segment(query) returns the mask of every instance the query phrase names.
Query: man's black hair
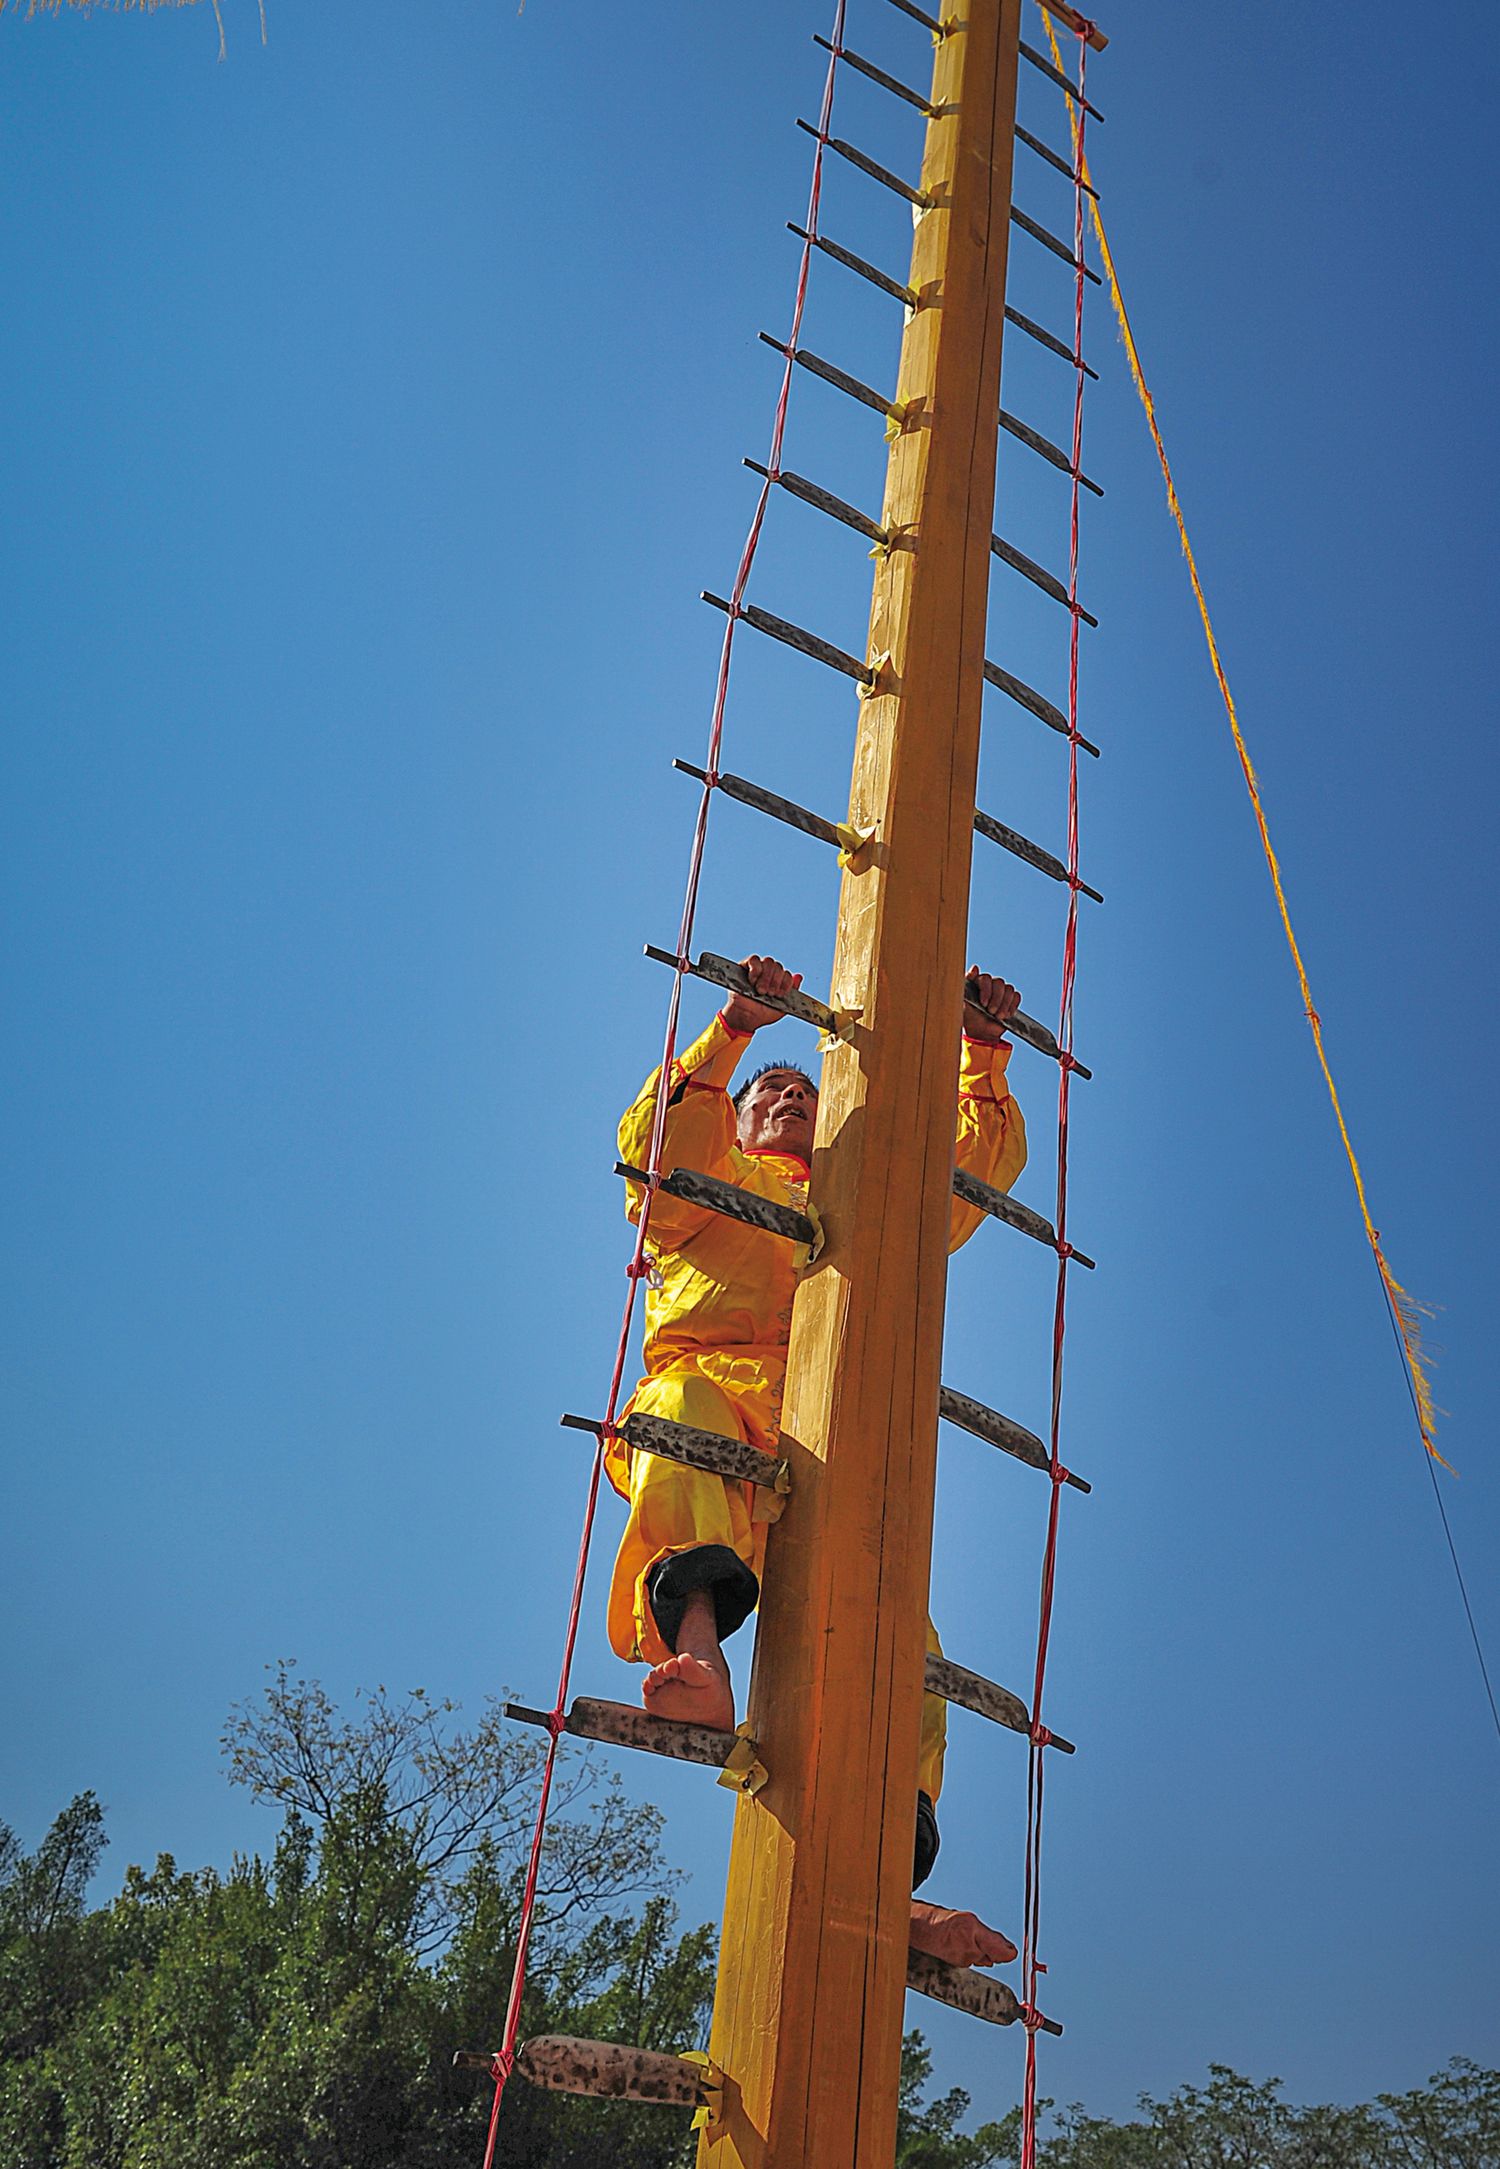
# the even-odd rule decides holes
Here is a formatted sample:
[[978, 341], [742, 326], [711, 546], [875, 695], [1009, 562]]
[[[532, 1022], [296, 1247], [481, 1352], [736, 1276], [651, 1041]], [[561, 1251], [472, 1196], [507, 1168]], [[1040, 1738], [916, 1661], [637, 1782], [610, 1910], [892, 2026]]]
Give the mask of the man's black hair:
[[816, 1095], [818, 1090], [816, 1083], [807, 1072], [798, 1065], [790, 1063], [771, 1061], [760, 1066], [740, 1086], [733, 1095], [733, 1103], [737, 1110], [741, 1108], [746, 1097], [757, 1082], [766, 1075], [772, 1073], [787, 1073], [802, 1078]]

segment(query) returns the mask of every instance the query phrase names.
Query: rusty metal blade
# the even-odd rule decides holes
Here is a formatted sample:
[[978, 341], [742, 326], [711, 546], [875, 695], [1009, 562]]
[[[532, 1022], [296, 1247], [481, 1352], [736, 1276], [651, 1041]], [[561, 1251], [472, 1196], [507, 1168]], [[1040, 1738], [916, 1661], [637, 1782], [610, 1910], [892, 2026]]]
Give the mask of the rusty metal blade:
[[756, 606], [742, 603], [738, 607], [708, 591], [701, 591], [701, 599], [732, 617], [737, 616], [764, 634], [797, 650], [862, 684], [873, 687], [877, 674], [872, 667], [815, 634]]
[[[804, 1213], [702, 1172], [679, 1167], [660, 1179], [660, 1189], [686, 1203], [700, 1206], [795, 1242], [814, 1245], [818, 1234], [811, 1219]], [[614, 1172], [627, 1180], [649, 1183], [648, 1172], [624, 1162], [616, 1162]]]
[[1097, 285], [1103, 284], [1099, 275], [1075, 256], [1069, 247], [1049, 230], [1013, 205], [1009, 216], [1013, 223], [1038, 241], [1075, 271], [1082, 269], [1086, 279]]
[[[1066, 608], [1075, 607], [1064, 584], [1035, 561], [997, 534], [991, 534], [991, 549], [993, 553]], [[1096, 629], [1099, 621], [1080, 605], [1076, 605], [1081, 621]]]
[[835, 47], [822, 37], [814, 34], [814, 42], [824, 50], [837, 57], [878, 85], [932, 118], [939, 117], [942, 109], [932, 105], [927, 98], [882, 70], [846, 46]]
[[[1067, 866], [1052, 854], [983, 812], [976, 810], [974, 824], [976, 831], [1009, 852], [1031, 864], [1057, 881], [1067, 883], [1069, 876]], [[1080, 891], [1101, 904], [1104, 899], [1099, 892], [1080, 880], [1078, 884]]]
[[788, 222], [788, 230], [906, 306], [915, 308], [920, 298], [914, 290], [884, 273], [861, 257], [824, 236], [811, 234], [793, 222]]
[[743, 464], [772, 483], [878, 544], [886, 544], [890, 539], [886, 530], [871, 518], [831, 492], [785, 468], [773, 476], [765, 466], [746, 457]]
[[[960, 1169], [956, 1169], [953, 1180], [954, 1194], [962, 1200], [1054, 1250], [1059, 1248], [1056, 1232], [1051, 1222], [1032, 1208]], [[1095, 1269], [1095, 1261], [1070, 1246], [1071, 1254], [1075, 1261], [1087, 1269]]]
[[[1020, 1424], [979, 1402], [946, 1386], [940, 1386], [939, 1416], [1044, 1474], [1050, 1469], [1050, 1457], [1042, 1440]], [[1086, 1494], [1091, 1490], [1091, 1484], [1067, 1470], [1064, 1481]]]
[[[1077, 366], [1076, 359], [1072, 351], [1063, 341], [1008, 304], [1004, 312], [1006, 320], [1025, 332], [1043, 346], [1071, 364]], [[1082, 366], [1084, 374], [1098, 382], [1098, 372], [1085, 362]]]
[[1076, 84], [1024, 40], [1019, 43], [1019, 52], [1040, 72], [1065, 91], [1075, 103], [1079, 103], [1095, 120], [1102, 122], [1104, 117], [1086, 98], [1082, 97]]
[[929, 208], [930, 198], [858, 149], [844, 141], [822, 133], [813, 125], [799, 118], [796, 125], [867, 175], [919, 208]]
[[[1021, 2015], [1021, 2004], [1007, 1984], [987, 1977], [972, 1969], [948, 1966], [924, 1953], [909, 1950], [907, 1987], [994, 2025], [1012, 2025]], [[1055, 2021], [1040, 2019], [1041, 2030], [1060, 2036], [1063, 2027]]]
[[[721, 1767], [738, 1744], [736, 1734], [654, 1717], [638, 1706], [580, 1697], [575, 1699], [564, 1721], [564, 1729], [571, 1735], [713, 1767]], [[549, 1721], [546, 1713], [518, 1703], [506, 1702], [503, 1714], [514, 1720], [547, 1728]]]
[[1059, 447], [1013, 415], [1002, 409], [999, 417], [1001, 425], [1010, 434], [1055, 467], [1070, 477], [1075, 477], [1087, 489], [1102, 498], [1105, 493], [1102, 488], [1079, 469], [1075, 469], [1068, 455]]
[[888, 417], [893, 414], [892, 400], [803, 346], [793, 350], [772, 335], [762, 332], [757, 337], [781, 354], [859, 402]]
[[[829, 1006], [797, 990], [778, 998], [767, 997], [753, 987], [742, 965], [712, 952], [703, 951], [695, 962], [685, 966], [690, 975], [755, 1000], [826, 1032], [837, 1029], [839, 1019]], [[677, 958], [668, 952], [647, 944], [644, 953], [654, 960], [676, 967]]]
[[702, 2107], [711, 2090], [704, 2067], [669, 2053], [561, 2035], [535, 2037], [523, 2045], [516, 2058], [515, 2070], [533, 2085], [548, 2090], [607, 2099], [628, 2100], [686, 2107]]
[[[730, 797], [836, 848], [842, 848], [844, 841], [837, 824], [806, 808], [746, 779], [721, 771], [716, 787]], [[706, 772], [690, 763], [674, 758], [673, 767], [705, 783], [709, 781]]]
[[[1044, 142], [1017, 124], [1015, 128], [1016, 137], [1041, 158], [1070, 180], [1074, 179], [1073, 170], [1069, 163]], [[1082, 184], [1086, 193], [1098, 201], [1098, 191], [1085, 180]]]

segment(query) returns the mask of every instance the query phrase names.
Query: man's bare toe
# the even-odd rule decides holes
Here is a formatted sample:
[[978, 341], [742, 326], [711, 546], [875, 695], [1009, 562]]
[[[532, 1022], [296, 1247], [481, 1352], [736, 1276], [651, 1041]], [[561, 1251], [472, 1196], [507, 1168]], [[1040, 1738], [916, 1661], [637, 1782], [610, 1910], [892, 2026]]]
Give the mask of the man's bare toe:
[[709, 1664], [691, 1654], [679, 1653], [652, 1669], [643, 1683], [643, 1703], [652, 1716], [724, 1730], [732, 1730], [735, 1722], [732, 1686], [725, 1666]]
[[1017, 1957], [1016, 1946], [1000, 1932], [989, 1927], [972, 1911], [941, 1908], [915, 1900], [911, 1901], [910, 1946], [951, 1965], [966, 1966], [1005, 1963]]

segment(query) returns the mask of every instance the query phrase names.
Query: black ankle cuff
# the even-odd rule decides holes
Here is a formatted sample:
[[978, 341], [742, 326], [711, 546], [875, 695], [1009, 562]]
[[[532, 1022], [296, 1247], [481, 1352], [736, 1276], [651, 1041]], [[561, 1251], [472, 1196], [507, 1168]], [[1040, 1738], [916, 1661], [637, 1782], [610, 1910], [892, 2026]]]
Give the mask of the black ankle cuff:
[[722, 1643], [742, 1625], [758, 1601], [759, 1579], [728, 1545], [708, 1545], [670, 1555], [649, 1570], [646, 1583], [648, 1599], [659, 1633], [674, 1652], [689, 1596], [702, 1589], [712, 1592], [717, 1632]]
[[918, 1889], [929, 1875], [938, 1855], [940, 1840], [933, 1802], [925, 1792], [919, 1790], [917, 1798], [917, 1816], [912, 1889]]

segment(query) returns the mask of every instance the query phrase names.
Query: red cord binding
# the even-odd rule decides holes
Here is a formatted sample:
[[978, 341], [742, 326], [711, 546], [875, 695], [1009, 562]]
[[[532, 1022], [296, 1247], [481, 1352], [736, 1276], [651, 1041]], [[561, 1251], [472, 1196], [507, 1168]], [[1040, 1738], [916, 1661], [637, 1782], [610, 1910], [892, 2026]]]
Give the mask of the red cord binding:
[[[548, 1725], [549, 1739], [518, 1924], [516, 1953], [502, 2039], [494, 2064], [495, 2090], [482, 2169], [493, 2169], [501, 2104], [514, 2064], [541, 1859], [557, 1752], [581, 1615], [582, 1599], [602, 1474], [604, 1437], [611, 1435], [618, 1410], [638, 1289], [650, 1269], [645, 1256], [652, 1206], [658, 1182], [668, 1097], [658, 1088], [647, 1165], [650, 1175], [628, 1272], [628, 1291], [613, 1363], [600, 1441], [594, 1453], [555, 1703]], [[718, 666], [705, 765], [710, 779], [717, 778], [735, 633], [746, 588], [759, 545], [772, 485], [763, 480], [738, 566]], [[695, 924], [713, 782], [704, 783], [693, 834], [660, 1067], [664, 1079], [675, 1056], [684, 976]], [[847, 0], [836, 0], [831, 54], [823, 93], [802, 251], [787, 349], [795, 354], [806, 297], [821, 194], [824, 143], [831, 114]], [[775, 409], [768, 468], [779, 472], [794, 364], [787, 358]]]
[[1036, 2087], [1037, 1981], [1044, 1968], [1038, 1958], [1045, 1753], [1051, 1738], [1041, 1716], [1054, 1593], [1060, 1503], [1065, 1475], [1059, 1450], [1068, 1263], [1073, 1254], [1066, 1232], [1070, 1088], [1075, 1061], [1072, 1055], [1079, 888], [1078, 697], [1080, 616], [1077, 610], [1084, 371], [1082, 344], [1084, 296], [1084, 77], [1088, 47], [1086, 29], [1079, 33], [1078, 107], [1074, 132], [1075, 262], [1074, 350], [1075, 392], [1072, 432], [1069, 583], [1070, 627], [1068, 714], [1068, 909], [1064, 940], [1058, 1036], [1061, 1057], [1059, 1068], [1056, 1225], [1058, 1266], [1054, 1311], [1050, 1427], [1051, 1495], [1042, 1565], [1028, 1769], [1022, 1960], [1022, 2016], [1026, 2031], [1020, 2169], [1036, 2169]]

